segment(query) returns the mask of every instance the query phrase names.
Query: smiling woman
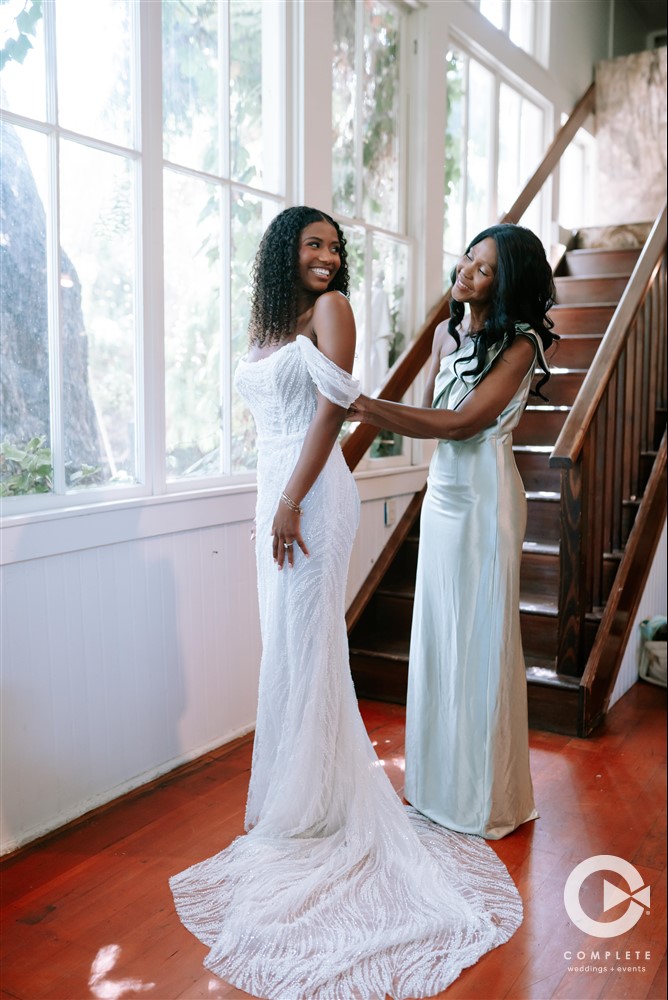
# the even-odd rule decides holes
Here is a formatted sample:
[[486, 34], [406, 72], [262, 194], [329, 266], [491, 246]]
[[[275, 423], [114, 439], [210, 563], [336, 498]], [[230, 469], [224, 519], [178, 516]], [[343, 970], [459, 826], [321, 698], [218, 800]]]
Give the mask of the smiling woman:
[[554, 296], [553, 278], [541, 243], [530, 230], [512, 224], [487, 228], [473, 239], [452, 272], [451, 319], [437, 326], [423, 407], [412, 407], [361, 396], [353, 403], [352, 418], [413, 437], [438, 439], [422, 509], [418, 566], [410, 651], [406, 741], [406, 797], [420, 812], [451, 829], [497, 839], [537, 816], [529, 770], [526, 679], [519, 620], [519, 564], [526, 523], [526, 498], [512, 452], [512, 431], [522, 415], [537, 369], [544, 373], [534, 392], [550, 377], [545, 352], [555, 339], [547, 313]]
[[456, 275], [451, 294], [454, 301], [469, 305], [471, 319], [470, 324], [471, 330], [476, 330], [484, 326], [484, 314], [481, 321], [477, 314], [485, 312], [490, 299], [491, 289], [495, 279], [498, 259], [495, 240], [488, 237], [469, 248], [456, 266], [455, 271]]

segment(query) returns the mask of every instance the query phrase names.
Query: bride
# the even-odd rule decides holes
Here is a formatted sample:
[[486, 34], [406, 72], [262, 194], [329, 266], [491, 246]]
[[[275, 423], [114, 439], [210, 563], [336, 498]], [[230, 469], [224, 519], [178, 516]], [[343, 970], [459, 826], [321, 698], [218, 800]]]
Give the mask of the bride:
[[298, 206], [279, 213], [264, 234], [254, 264], [249, 350], [236, 371], [236, 386], [254, 415], [258, 434], [257, 565], [262, 643], [258, 714], [244, 834], [227, 848], [170, 879], [179, 919], [210, 949], [204, 964], [219, 977], [254, 996], [279, 1000], [381, 1000], [433, 996], [486, 952], [508, 940], [523, 920], [520, 897], [504, 866], [482, 838], [451, 833], [401, 804], [372, 748], [359, 713], [349, 669], [344, 600], [348, 564], [359, 515], [359, 496], [336, 439], [348, 408], [360, 391], [351, 373], [355, 348], [355, 322], [348, 300], [348, 272], [344, 237], [338, 224], [324, 212]]

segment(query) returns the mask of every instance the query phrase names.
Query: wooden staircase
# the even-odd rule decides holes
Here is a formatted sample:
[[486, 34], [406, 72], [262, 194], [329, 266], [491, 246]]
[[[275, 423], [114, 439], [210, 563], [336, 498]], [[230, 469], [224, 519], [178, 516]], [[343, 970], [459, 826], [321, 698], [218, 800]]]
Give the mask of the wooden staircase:
[[[528, 522], [521, 567], [521, 625], [527, 669], [530, 725], [563, 733], [577, 733], [581, 701], [580, 676], [558, 672], [560, 569], [560, 543], [562, 534], [561, 469], [549, 465], [550, 456], [640, 254], [640, 249], [588, 249], [567, 251], [554, 273], [558, 300], [551, 313], [560, 340], [550, 353], [552, 377], [544, 388], [549, 404], [533, 396], [513, 436], [516, 462], [524, 482], [528, 501]], [[403, 703], [406, 697], [409, 646], [422, 493], [408, 509], [396, 531], [394, 551], [385, 557], [386, 569], [360, 614], [352, 611], [349, 637], [352, 672], [358, 696]], [[640, 493], [624, 502], [620, 550], [603, 553], [602, 603], [586, 615], [582, 643], [585, 660], [594, 643], [605, 604], [638, 508]], [[640, 485], [643, 490], [656, 454], [651, 451], [641, 458]], [[665, 411], [657, 413], [654, 444], [656, 448], [665, 423]]]

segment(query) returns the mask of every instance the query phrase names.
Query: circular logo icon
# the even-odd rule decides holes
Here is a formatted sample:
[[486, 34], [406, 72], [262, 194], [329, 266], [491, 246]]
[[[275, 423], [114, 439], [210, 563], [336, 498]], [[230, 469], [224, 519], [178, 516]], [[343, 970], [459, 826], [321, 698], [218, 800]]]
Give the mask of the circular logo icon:
[[[644, 885], [644, 880], [635, 867], [625, 860], [613, 855], [598, 855], [589, 858], [577, 865], [569, 875], [564, 890], [564, 905], [570, 920], [580, 929], [590, 935], [602, 938], [610, 938], [625, 933], [631, 929], [650, 906], [650, 887]], [[628, 905], [623, 915], [613, 921], [605, 922], [596, 920], [588, 916], [583, 910], [579, 899], [580, 889], [588, 876], [599, 871], [614, 872], [622, 876], [628, 885], [630, 891], [625, 891], [613, 885], [604, 879], [603, 892], [603, 911], [605, 912], [623, 902], [628, 901]]]

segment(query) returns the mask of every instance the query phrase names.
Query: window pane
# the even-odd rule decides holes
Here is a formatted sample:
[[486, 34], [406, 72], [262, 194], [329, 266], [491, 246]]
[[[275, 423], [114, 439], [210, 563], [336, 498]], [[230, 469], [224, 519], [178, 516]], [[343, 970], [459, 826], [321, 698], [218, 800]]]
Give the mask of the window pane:
[[[544, 153], [544, 114], [543, 110], [524, 97], [522, 103], [520, 134], [520, 147], [522, 151], [518, 190], [525, 184], [538, 165]], [[540, 235], [542, 227], [542, 200], [545, 192], [541, 191], [522, 218], [522, 223]]]
[[135, 247], [135, 173], [131, 161], [64, 140], [61, 145], [61, 268], [60, 279], [63, 350], [63, 408], [66, 482], [70, 488], [109, 482], [135, 481], [138, 475], [136, 464], [136, 320], [134, 276], [136, 264]]
[[388, 371], [407, 345], [410, 336], [408, 291], [409, 279], [409, 249], [407, 245], [375, 234], [373, 242], [373, 255], [371, 309], [371, 364], [366, 391], [374, 391], [379, 388]]
[[504, 9], [508, 0], [480, 0], [480, 11], [486, 19], [487, 19], [496, 27], [502, 30], [504, 29]]
[[9, 2], [0, 4], [0, 37], [4, 45], [11, 39], [30, 46], [22, 62], [11, 58], [4, 66], [0, 83], [0, 101], [3, 107], [16, 113], [44, 121], [46, 114], [45, 98], [46, 94], [45, 77], [44, 33], [42, 8], [33, 4], [27, 11], [34, 34], [24, 33], [23, 43], [20, 38], [21, 33], [16, 20], [19, 15], [24, 13], [26, 6], [25, 0], [9, 0]]
[[[381, 385], [389, 370], [406, 346], [410, 335], [408, 290], [409, 286], [409, 249], [407, 245], [375, 235], [373, 245], [373, 269], [371, 302], [370, 361], [367, 391], [376, 391]], [[372, 445], [370, 453], [371, 457], [378, 458], [402, 454], [402, 439], [400, 435], [385, 431], [380, 433]]]
[[[230, 7], [230, 153], [231, 177], [248, 185], [263, 185], [264, 140], [263, 129], [264, 118], [262, 77], [263, 37], [263, 4], [257, 0], [236, 0]], [[270, 158], [274, 163], [280, 159], [273, 149]], [[267, 2], [267, 9], [276, 6]]]
[[520, 95], [505, 83], [501, 83], [499, 95], [499, 121], [504, 124], [499, 130], [498, 187], [498, 200], [499, 216], [511, 207], [520, 192], [522, 180], [521, 171], [521, 158], [526, 162], [525, 151], [521, 145], [520, 138], [522, 101]]
[[559, 163], [559, 180], [560, 184], [559, 203], [559, 222], [561, 226], [571, 229], [577, 229], [587, 217], [586, 193], [587, 187], [585, 180], [586, 163], [585, 150], [576, 140], [567, 147]]
[[127, 146], [131, 146], [133, 132], [132, 105], [131, 54], [133, 50], [133, 38], [131, 10], [128, 0], [95, 0], [93, 16], [90, 0], [69, 0], [55, 5], [57, 50], [59, 122], [62, 126], [82, 134], [93, 136]]
[[0, 272], [0, 321], [2, 360], [0, 368], [0, 440], [19, 450], [6, 453], [0, 460], [0, 494], [7, 495], [47, 492], [52, 488], [50, 416], [46, 223], [43, 194], [46, 189], [46, 137], [0, 121], [0, 137], [3, 161], [0, 173], [0, 250], [2, 257]]
[[356, 349], [353, 370], [354, 377], [359, 379], [364, 387], [366, 383], [365, 345], [366, 341], [366, 311], [367, 293], [365, 272], [366, 250], [366, 240], [365, 231], [360, 228], [346, 227], [344, 232], [346, 243], [350, 288], [349, 297], [355, 319], [356, 329]]
[[357, 76], [355, 67], [356, 55], [356, 25], [355, 0], [338, 0], [334, 5], [334, 46], [332, 116], [333, 132], [332, 160], [333, 180], [333, 203], [335, 211], [351, 217], [355, 215], [355, 124]]
[[164, 177], [165, 305], [165, 354], [167, 469], [168, 477], [214, 475], [222, 473], [221, 432], [221, 256], [222, 240], [220, 190], [218, 186], [165, 169]]
[[467, 207], [466, 238], [467, 242], [491, 223], [491, 180], [489, 167], [492, 149], [492, 138], [491, 129], [494, 111], [493, 102], [493, 74], [474, 60], [469, 61], [469, 98], [468, 102], [469, 124], [467, 168]]
[[365, 1], [363, 124], [364, 205], [363, 214], [364, 220], [395, 231], [399, 224], [399, 145], [398, 141], [400, 114], [399, 63], [399, 17], [381, 4]]
[[[250, 281], [252, 264], [264, 231], [276, 212], [276, 205], [235, 192], [232, 197], [231, 309], [231, 375], [235, 370], [239, 359], [246, 353], [248, 345], [248, 323], [250, 312]], [[231, 468], [232, 473], [240, 473], [254, 470], [256, 463], [255, 436], [254, 422], [246, 404], [232, 385]]]
[[464, 191], [465, 151], [464, 147], [466, 107], [465, 100], [465, 79], [466, 65], [464, 55], [452, 49], [446, 56], [446, 107], [445, 168], [444, 243], [444, 288], [449, 287], [452, 264], [450, 257], [454, 252], [456, 260], [464, 245]]
[[509, 35], [511, 40], [515, 44], [529, 53], [533, 53], [534, 49], [535, 0], [511, 0], [510, 13], [510, 26]]
[[195, 6], [172, 2], [162, 3], [163, 35], [163, 155], [167, 160], [212, 173], [219, 173], [221, 169], [221, 123], [222, 119], [219, 80], [219, 67], [221, 56], [219, 49], [219, 20], [223, 7], [213, 0], [204, 1]]

